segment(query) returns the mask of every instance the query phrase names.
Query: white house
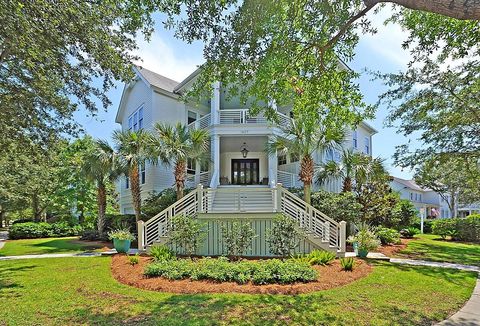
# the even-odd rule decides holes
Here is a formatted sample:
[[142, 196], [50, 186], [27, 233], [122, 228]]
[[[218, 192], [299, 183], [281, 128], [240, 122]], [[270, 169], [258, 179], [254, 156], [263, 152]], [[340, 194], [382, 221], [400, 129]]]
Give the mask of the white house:
[[392, 177], [391, 186], [392, 190], [397, 191], [402, 199], [410, 200], [424, 218], [451, 218], [453, 215], [446, 201], [436, 192], [430, 189], [421, 187], [413, 180], [407, 180], [396, 177]]
[[[193, 83], [200, 70], [195, 71], [183, 81], [177, 82], [143, 68], [137, 67], [135, 80], [125, 86], [116, 118], [123, 130], [151, 129], [155, 122], [172, 123], [182, 122], [192, 128], [209, 129], [211, 163], [204, 165], [189, 163], [187, 167], [187, 186], [196, 189], [153, 218], [145, 222], [139, 222], [139, 248], [143, 250], [154, 243], [165, 241], [168, 236], [168, 227], [172, 216], [182, 214], [204, 219], [208, 222], [210, 232], [218, 231], [217, 219], [231, 216], [253, 218], [252, 224], [259, 233], [252, 246], [251, 256], [270, 256], [268, 244], [265, 238], [265, 231], [272, 223], [273, 216], [277, 213], [282, 213], [296, 220], [309, 234], [297, 249], [301, 252], [308, 252], [315, 247], [335, 251], [341, 256], [345, 251], [346, 223], [334, 221], [289, 192], [286, 188], [303, 186], [298, 180], [299, 162], [297, 157], [273, 154], [268, 155], [265, 149], [269, 138], [281, 134], [280, 126], [289, 124], [291, 120], [291, 107], [277, 107], [278, 124], [272, 124], [261, 114], [256, 116], [249, 114], [249, 105], [242, 105], [238, 98], [229, 96], [219, 82], [212, 85], [212, 96], [196, 103], [185, 103], [179, 98]], [[173, 187], [174, 179], [172, 168], [148, 165], [141, 168], [140, 179], [143, 199], [151, 192]], [[372, 137], [377, 131], [365, 123], [361, 123], [356, 130], [352, 131], [343, 147], [371, 155], [372, 149]], [[124, 177], [118, 185], [121, 213], [133, 213], [132, 203], [128, 179]], [[216, 233], [211, 233], [201, 249], [202, 254], [211, 255], [221, 254]], [[326, 153], [315, 153], [314, 160], [318, 163], [325, 160], [340, 160], [340, 152], [330, 151]], [[341, 191], [340, 182], [332, 182], [324, 186], [328, 191]]]
[[[248, 106], [240, 104], [238, 98], [226, 101], [226, 92], [219, 83], [214, 85], [212, 98], [196, 103], [185, 103], [178, 98], [193, 82], [199, 71], [197, 70], [180, 83], [138, 66], [135, 70], [137, 76], [134, 81], [125, 86], [117, 113], [116, 120], [124, 130], [128, 129], [137, 130], [141, 128], [150, 129], [157, 122], [175, 123], [180, 122], [188, 124], [190, 128], [206, 128], [210, 130], [211, 138], [211, 163], [207, 166], [189, 165], [187, 186], [192, 188], [200, 183], [207, 187], [211, 187], [255, 185], [270, 186], [280, 183], [286, 187], [300, 187], [303, 185], [298, 181], [299, 163], [297, 157], [282, 155], [268, 155], [264, 149], [269, 138], [280, 132], [278, 126], [270, 124], [262, 115], [250, 116]], [[146, 165], [141, 171], [142, 198], [146, 198], [147, 193], [173, 187], [174, 181], [172, 169], [161, 165], [151, 166]], [[372, 151], [372, 137], [377, 131], [366, 123], [362, 123], [350, 135], [344, 146], [353, 150], [371, 155]], [[133, 213], [133, 209], [128, 181], [124, 177], [119, 186], [121, 213]], [[341, 152], [331, 151], [327, 153], [316, 153], [313, 159], [317, 162], [324, 160], [340, 160]], [[278, 108], [279, 124], [286, 124], [290, 122], [291, 107]], [[332, 182], [324, 187], [331, 191], [340, 191], [340, 182]]]

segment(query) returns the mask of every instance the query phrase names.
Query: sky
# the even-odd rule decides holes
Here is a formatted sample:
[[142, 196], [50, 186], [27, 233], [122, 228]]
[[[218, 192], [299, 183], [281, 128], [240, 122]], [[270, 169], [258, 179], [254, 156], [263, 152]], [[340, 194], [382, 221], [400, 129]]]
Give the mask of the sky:
[[[392, 10], [388, 6], [375, 15], [371, 13], [369, 17], [379, 32], [373, 35], [362, 35], [356, 50], [356, 58], [347, 65], [358, 72], [363, 72], [359, 80], [359, 84], [366, 103], [373, 104], [377, 102], [379, 95], [387, 89], [380, 81], [371, 81], [372, 77], [363, 71], [367, 69], [384, 73], [403, 71], [410, 60], [410, 54], [400, 46], [408, 35], [397, 25], [390, 24], [385, 27], [383, 23]], [[188, 44], [174, 38], [172, 31], [166, 30], [161, 23], [161, 16], [157, 15], [155, 32], [149, 42], [139, 38], [139, 48], [136, 54], [142, 59], [137, 64], [177, 81], [181, 81], [197, 68], [203, 61], [202, 51], [203, 45], [199, 42]], [[407, 143], [408, 139], [397, 133], [395, 128], [386, 128], [384, 122], [388, 112], [388, 108], [380, 107], [377, 111], [375, 119], [367, 122], [379, 131], [373, 138], [372, 145], [372, 152], [374, 156], [384, 158], [390, 173], [395, 176], [408, 179], [412, 177], [411, 171], [398, 168], [394, 166], [392, 156], [395, 151], [395, 146]], [[114, 120], [123, 89], [122, 83], [117, 83], [116, 88], [111, 90], [108, 95], [113, 104], [105, 111], [101, 110], [96, 117], [89, 116], [85, 110], [81, 109], [75, 114], [75, 118], [83, 127], [85, 132], [96, 138], [109, 139], [113, 130], [120, 127]], [[415, 144], [415, 139], [409, 139]]]

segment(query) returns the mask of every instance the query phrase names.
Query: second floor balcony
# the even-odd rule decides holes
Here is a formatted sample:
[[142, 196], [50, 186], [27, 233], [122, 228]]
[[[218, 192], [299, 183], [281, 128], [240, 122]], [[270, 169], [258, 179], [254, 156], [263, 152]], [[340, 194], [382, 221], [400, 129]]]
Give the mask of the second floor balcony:
[[188, 129], [203, 129], [211, 127], [213, 125], [231, 126], [242, 125], [263, 125], [266, 127], [286, 127], [291, 123], [291, 119], [287, 116], [279, 112], [276, 113], [277, 117], [277, 122], [271, 122], [261, 113], [257, 115], [252, 115], [248, 109], [226, 109], [224, 110], [220, 110], [215, 114], [210, 113], [193, 122], [188, 125]]

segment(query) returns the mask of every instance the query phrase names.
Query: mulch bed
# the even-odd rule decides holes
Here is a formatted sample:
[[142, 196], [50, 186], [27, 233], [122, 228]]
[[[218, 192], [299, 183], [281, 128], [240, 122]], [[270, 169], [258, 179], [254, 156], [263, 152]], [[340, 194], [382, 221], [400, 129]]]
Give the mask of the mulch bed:
[[314, 268], [319, 271], [319, 276], [317, 281], [306, 283], [298, 283], [287, 285], [280, 285], [276, 284], [262, 285], [245, 284], [241, 285], [231, 282], [218, 283], [206, 281], [178, 280], [168, 280], [160, 277], [148, 278], [143, 275], [144, 267], [151, 262], [151, 257], [140, 256], [139, 264], [133, 266], [129, 264], [125, 255], [116, 255], [112, 257], [111, 270], [114, 278], [121, 283], [143, 289], [157, 291], [172, 293], [192, 294], [201, 293], [238, 293], [261, 294], [287, 294], [292, 295], [330, 289], [348, 284], [354, 281], [367, 276], [374, 269], [365, 261], [356, 258], [355, 269], [351, 272], [342, 271], [339, 260], [335, 260], [330, 266], [314, 266]]
[[415, 239], [405, 239], [401, 238], [401, 244], [395, 245], [384, 245], [380, 247], [377, 251], [389, 257], [391, 257], [395, 255], [400, 251], [406, 248], [408, 243]]

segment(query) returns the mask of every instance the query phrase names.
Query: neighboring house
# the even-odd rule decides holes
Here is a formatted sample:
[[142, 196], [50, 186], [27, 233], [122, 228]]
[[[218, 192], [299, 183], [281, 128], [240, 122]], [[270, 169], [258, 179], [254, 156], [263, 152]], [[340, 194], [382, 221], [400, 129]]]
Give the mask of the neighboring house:
[[413, 180], [407, 180], [396, 177], [392, 177], [392, 180], [390, 184], [392, 189], [400, 194], [400, 198], [410, 200], [424, 218], [451, 218], [453, 215], [446, 201], [436, 192], [430, 189], [421, 187]]
[[[238, 98], [233, 98], [228, 101], [226, 92], [218, 82], [214, 88], [212, 98], [196, 103], [185, 103], [178, 98], [191, 86], [199, 71], [197, 70], [180, 83], [138, 66], [135, 70], [137, 78], [125, 86], [115, 121], [121, 125], [123, 130], [151, 129], [155, 122], [173, 123], [181, 122], [192, 128], [208, 128], [211, 134], [211, 164], [203, 166], [188, 164], [187, 186], [192, 188], [200, 183], [207, 187], [215, 188], [225, 186], [254, 185], [270, 186], [280, 183], [285, 187], [303, 187], [302, 183], [298, 180], [299, 159], [291, 155], [268, 155], [265, 150], [269, 138], [281, 132], [278, 126], [270, 124], [262, 115], [252, 117], [249, 113], [249, 107], [240, 104]], [[174, 181], [172, 169], [161, 165], [157, 166], [147, 165], [140, 170], [142, 198], [146, 198], [149, 192], [173, 187]], [[371, 155], [372, 151], [372, 137], [377, 131], [365, 123], [361, 123], [356, 130], [350, 132], [344, 146], [355, 151]], [[127, 178], [123, 178], [119, 185], [121, 213], [133, 213], [133, 207]], [[334, 150], [326, 153], [315, 153], [314, 160], [318, 163], [324, 160], [341, 160], [341, 151]], [[279, 124], [286, 124], [290, 122], [291, 107], [278, 108]], [[342, 188], [339, 180], [325, 185], [326, 190], [338, 192]]]
[[[240, 218], [254, 218], [253, 226], [259, 232], [248, 255], [257, 256], [271, 256], [265, 235], [275, 213], [282, 213], [296, 220], [309, 234], [296, 250], [307, 253], [313, 248], [321, 248], [343, 254], [345, 250], [346, 223], [334, 221], [286, 190], [290, 187], [303, 187], [298, 180], [299, 158], [289, 155], [268, 154], [265, 149], [270, 138], [281, 134], [280, 126], [289, 124], [291, 120], [291, 107], [277, 107], [278, 124], [272, 124], [261, 114], [255, 116], [249, 113], [249, 106], [241, 104], [238, 97], [231, 97], [219, 83], [214, 83], [211, 97], [195, 103], [185, 103], [179, 97], [191, 87], [198, 73], [198, 69], [180, 83], [143, 68], [137, 67], [135, 80], [125, 86], [116, 118], [123, 130], [151, 129], [155, 122], [172, 123], [182, 122], [190, 128], [208, 129], [211, 135], [210, 148], [211, 163], [203, 165], [187, 163], [187, 187], [197, 188], [182, 199], [153, 218], [139, 225], [139, 248], [143, 249], [168, 237], [168, 226], [172, 216], [182, 214], [204, 219], [209, 226], [209, 235], [200, 253], [208, 255], [222, 254], [218, 239], [219, 219], [235, 217]], [[174, 187], [174, 178], [172, 168], [163, 165], [155, 166], [147, 165], [140, 170], [140, 178], [143, 200], [152, 192]], [[343, 147], [372, 155], [372, 137], [377, 131], [365, 123], [361, 123], [356, 130], [351, 131]], [[121, 213], [133, 213], [128, 177], [119, 182], [120, 203]], [[330, 151], [326, 153], [314, 153], [314, 160], [318, 163], [327, 160], [340, 160], [341, 151]], [[330, 191], [340, 191], [342, 185], [339, 180], [323, 186]]]

